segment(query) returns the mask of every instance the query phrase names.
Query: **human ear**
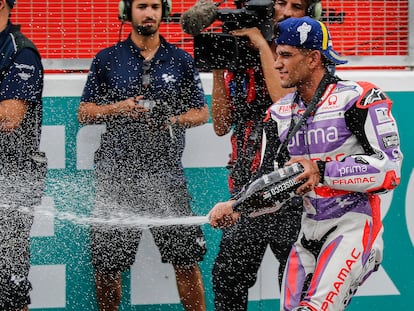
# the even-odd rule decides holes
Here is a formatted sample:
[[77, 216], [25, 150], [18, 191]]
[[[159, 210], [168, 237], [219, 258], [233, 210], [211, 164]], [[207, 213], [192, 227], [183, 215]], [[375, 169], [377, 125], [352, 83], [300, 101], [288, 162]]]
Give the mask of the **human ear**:
[[315, 67], [319, 65], [320, 63], [321, 65], [323, 64], [322, 55], [320, 51], [316, 50], [313, 50], [309, 53], [308, 58], [309, 64], [311, 67]]

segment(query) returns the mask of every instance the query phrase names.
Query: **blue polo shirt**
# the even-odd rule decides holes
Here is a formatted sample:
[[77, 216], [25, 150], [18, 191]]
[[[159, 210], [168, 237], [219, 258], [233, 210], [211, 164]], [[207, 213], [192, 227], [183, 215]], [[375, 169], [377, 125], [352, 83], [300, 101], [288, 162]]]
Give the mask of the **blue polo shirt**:
[[[41, 104], [42, 100], [43, 80], [43, 67], [39, 55], [33, 50], [29, 48], [25, 48], [18, 52], [14, 51], [14, 61], [6, 68], [0, 68], [1, 72], [0, 77], [0, 100], [11, 99], [18, 99], [25, 100], [34, 104]], [[10, 49], [15, 50], [15, 44], [10, 33], [11, 24], [9, 24], [7, 28], [2, 32], [0, 34], [0, 52], [3, 57], [3, 48], [5, 51]]]
[[12, 155], [21, 158], [25, 156], [29, 150], [37, 150], [40, 138], [40, 133], [42, 113], [43, 70], [43, 67], [39, 55], [32, 48], [24, 48], [17, 52], [14, 39], [10, 32], [11, 23], [5, 30], [0, 33], [0, 53], [3, 61], [6, 54], [12, 60], [0, 68], [0, 101], [11, 99], [25, 100], [28, 104], [28, 110], [23, 121], [18, 130], [11, 134], [0, 132], [0, 155]]
[[[140, 54], [140, 50], [129, 38], [111, 47], [104, 49], [97, 54], [93, 60], [81, 100], [85, 102], [93, 102], [100, 105], [104, 105], [140, 95], [144, 95], [145, 99], [156, 101], [157, 105], [158, 118], [165, 119], [174, 115], [179, 115], [193, 108], [200, 108], [206, 105], [204, 93], [199, 75], [192, 58], [188, 53], [161, 39], [161, 45], [152, 60], [146, 74], [150, 76], [150, 84], [144, 88], [142, 80], [144, 73], [143, 65], [144, 59]], [[160, 130], [139, 122], [124, 117], [106, 122], [106, 131], [101, 138], [101, 145], [95, 156], [97, 172], [112, 173], [125, 173], [129, 175], [141, 171], [164, 174], [172, 174], [177, 177], [183, 178], [183, 171], [181, 161], [183, 151], [185, 144], [185, 129], [174, 126], [172, 137], [169, 130]]]

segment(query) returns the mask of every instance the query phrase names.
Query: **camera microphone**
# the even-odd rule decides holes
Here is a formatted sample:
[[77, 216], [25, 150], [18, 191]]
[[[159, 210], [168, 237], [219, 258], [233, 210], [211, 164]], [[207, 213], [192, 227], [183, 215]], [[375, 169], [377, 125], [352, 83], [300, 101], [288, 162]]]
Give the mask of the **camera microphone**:
[[215, 20], [217, 16], [218, 9], [216, 8], [225, 1], [215, 3], [210, 0], [199, 0], [196, 4], [191, 7], [185, 12], [182, 14], [181, 21], [181, 25], [184, 32], [190, 35], [195, 36], [199, 35], [202, 31], [204, 29], [212, 24]]

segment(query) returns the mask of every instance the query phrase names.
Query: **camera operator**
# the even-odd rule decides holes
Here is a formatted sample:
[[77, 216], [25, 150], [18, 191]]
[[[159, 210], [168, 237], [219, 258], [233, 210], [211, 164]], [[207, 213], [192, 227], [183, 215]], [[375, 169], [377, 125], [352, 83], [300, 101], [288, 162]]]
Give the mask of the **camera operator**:
[[[248, 182], [260, 164], [260, 156], [264, 113], [271, 104], [293, 90], [281, 88], [279, 78], [274, 68], [274, 55], [268, 42], [257, 27], [232, 30], [231, 35], [248, 37], [251, 45], [258, 50], [261, 63], [239, 71], [232, 71], [213, 68], [212, 112], [214, 131], [219, 136], [223, 136], [233, 130], [231, 137], [232, 151], [229, 162], [229, 189], [232, 196], [236, 194], [244, 184]], [[254, 285], [257, 277], [257, 273], [268, 245], [280, 263], [278, 279], [280, 285], [288, 254], [298, 234], [302, 207], [301, 199], [289, 202], [278, 214], [266, 214], [255, 218], [243, 217], [233, 226], [223, 229], [223, 233], [219, 251], [213, 269], [213, 288], [215, 295], [215, 311], [235, 311], [247, 309], [248, 295], [248, 289]], [[320, 0], [276, 0], [274, 7], [274, 22], [279, 22], [290, 17], [301, 17], [307, 15], [319, 19], [322, 10]]]

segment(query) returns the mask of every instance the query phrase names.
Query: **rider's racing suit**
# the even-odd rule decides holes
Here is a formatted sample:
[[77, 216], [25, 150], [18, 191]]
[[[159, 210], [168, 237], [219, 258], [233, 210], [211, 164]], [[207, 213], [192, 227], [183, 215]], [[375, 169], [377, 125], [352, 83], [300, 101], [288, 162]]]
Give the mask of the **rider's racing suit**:
[[[317, 162], [321, 176], [320, 185], [304, 196], [304, 209], [301, 232], [291, 251], [285, 273], [281, 296], [281, 310], [291, 310], [299, 305], [306, 306], [312, 310], [343, 310], [358, 287], [381, 262], [383, 248], [379, 193], [391, 190], [399, 184], [402, 156], [397, 126], [391, 112], [392, 101], [384, 93], [375, 86], [367, 82], [340, 81], [328, 85], [315, 110], [288, 143], [290, 157], [303, 156]], [[283, 142], [287, 137], [292, 122], [297, 123], [306, 108], [299, 96], [293, 92], [272, 105], [268, 110], [267, 121], [274, 133], [266, 133], [267, 139], [276, 138]]]

